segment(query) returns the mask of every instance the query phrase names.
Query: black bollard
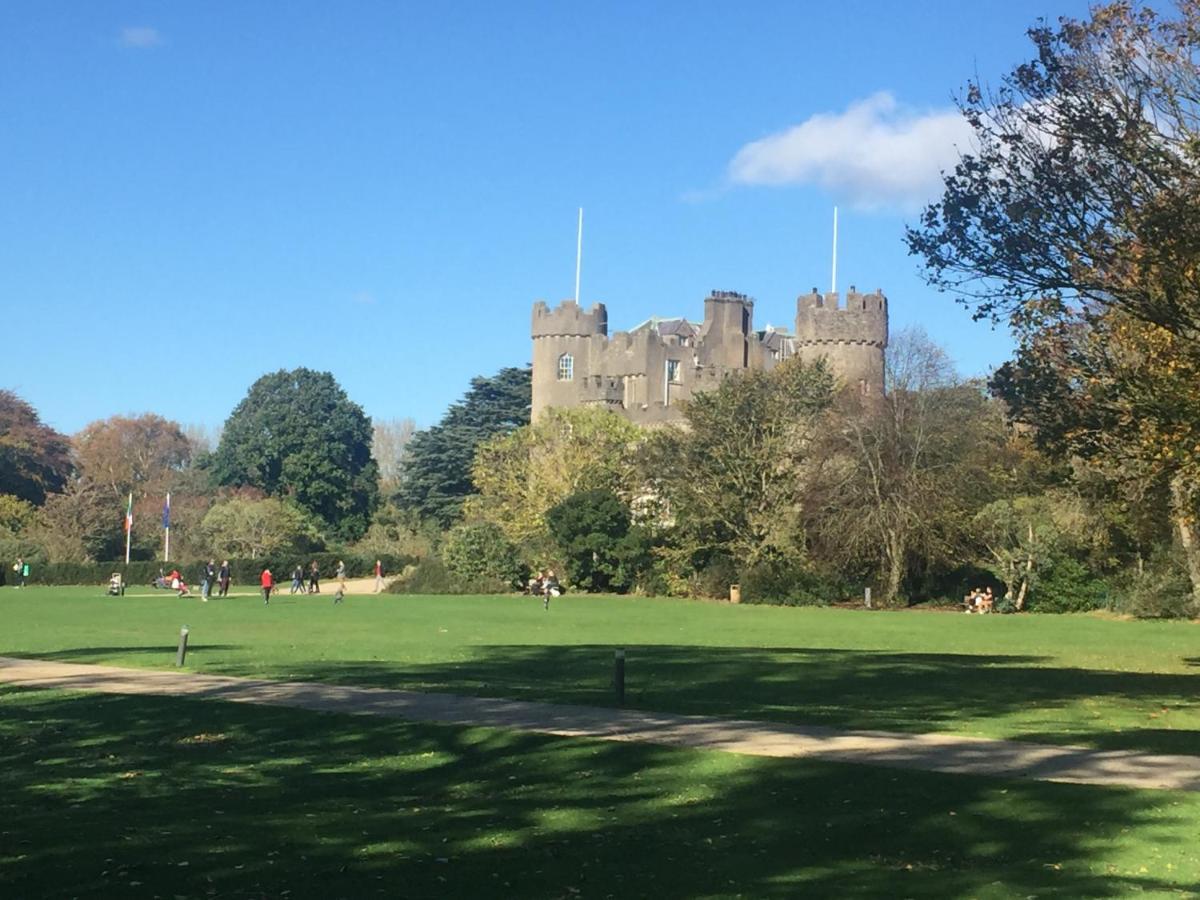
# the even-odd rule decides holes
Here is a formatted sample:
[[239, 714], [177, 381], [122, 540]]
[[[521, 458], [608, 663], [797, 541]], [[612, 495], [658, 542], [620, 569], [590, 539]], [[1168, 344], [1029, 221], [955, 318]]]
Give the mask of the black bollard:
[[184, 665], [187, 649], [189, 630], [188, 625], [181, 626], [176, 664], [179, 668]]
[[616, 695], [618, 705], [623, 705], [625, 697], [625, 651], [623, 648], [615, 650], [614, 667], [614, 684]]

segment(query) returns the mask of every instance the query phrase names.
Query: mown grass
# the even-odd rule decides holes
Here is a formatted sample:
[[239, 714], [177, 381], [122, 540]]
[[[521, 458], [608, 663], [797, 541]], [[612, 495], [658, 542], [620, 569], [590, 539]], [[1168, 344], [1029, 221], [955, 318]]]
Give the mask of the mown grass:
[[274, 898], [407, 897], [637, 898], [642, 897], [1191, 897], [1200, 887], [1200, 795], [973, 778], [609, 743], [191, 700], [70, 694], [0, 688], [0, 895], [7, 897], [270, 897]]
[[1200, 753], [1200, 628], [1195, 623], [1116, 621], [1087, 616], [969, 616], [947, 613], [871, 613], [839, 610], [767, 608], [645, 598], [569, 597], [554, 601], [549, 611], [529, 598], [351, 596], [337, 608], [328, 597], [277, 596], [266, 609], [254, 593], [205, 604], [163, 593], [107, 599], [99, 588], [30, 588], [0, 591], [0, 653], [135, 666], [172, 667], [180, 624], [191, 626], [188, 667], [196, 671], [377, 685], [592, 705], [612, 705], [612, 651], [626, 646], [627, 705], [644, 709], [903, 731], [929, 731], [1167, 752]]

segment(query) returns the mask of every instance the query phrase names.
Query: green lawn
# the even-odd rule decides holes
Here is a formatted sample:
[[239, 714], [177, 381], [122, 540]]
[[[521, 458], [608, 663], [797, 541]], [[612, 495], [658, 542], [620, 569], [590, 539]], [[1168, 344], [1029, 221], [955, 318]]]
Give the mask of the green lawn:
[[0, 897], [320, 898], [405, 897], [637, 898], [644, 897], [969, 897], [978, 898], [1192, 896], [1200, 889], [1200, 795], [1005, 781], [567, 739], [192, 700], [84, 695], [0, 688]]
[[757, 607], [645, 598], [569, 597], [556, 600], [548, 612], [530, 598], [375, 596], [349, 599], [344, 606], [332, 607], [329, 597], [277, 597], [267, 609], [251, 594], [205, 604], [167, 594], [106, 598], [99, 588], [33, 588], [0, 591], [0, 653], [137, 666], [173, 666], [179, 625], [192, 628], [188, 666], [197, 671], [357, 683], [610, 706], [613, 647], [628, 647], [627, 704], [644, 709], [871, 728], [952, 733], [1200, 754], [1200, 627], [1194, 623], [1113, 621], [1089, 616], [971, 616], [949, 613], [889, 613]]

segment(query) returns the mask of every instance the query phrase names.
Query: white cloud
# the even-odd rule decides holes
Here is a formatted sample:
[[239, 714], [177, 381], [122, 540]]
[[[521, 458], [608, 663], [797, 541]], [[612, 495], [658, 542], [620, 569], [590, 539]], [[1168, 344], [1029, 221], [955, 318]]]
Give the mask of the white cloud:
[[127, 26], [121, 29], [120, 42], [121, 46], [129, 48], [145, 49], [160, 46], [164, 42], [159, 31], [153, 27], [143, 26]]
[[743, 146], [728, 165], [728, 177], [733, 184], [774, 186], [815, 184], [857, 207], [914, 209], [935, 198], [942, 186], [940, 171], [952, 169], [958, 158], [958, 147], [970, 147], [971, 129], [956, 108], [948, 108], [920, 113], [901, 107], [889, 92], [881, 92], [851, 104], [844, 112], [815, 114], [798, 125]]

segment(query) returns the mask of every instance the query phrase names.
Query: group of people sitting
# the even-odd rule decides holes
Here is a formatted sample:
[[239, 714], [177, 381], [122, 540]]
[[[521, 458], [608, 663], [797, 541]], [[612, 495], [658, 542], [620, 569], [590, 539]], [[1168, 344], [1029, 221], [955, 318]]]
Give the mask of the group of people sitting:
[[964, 598], [965, 613], [993, 613], [995, 600], [992, 588], [990, 586], [985, 589], [977, 588], [972, 589]]

